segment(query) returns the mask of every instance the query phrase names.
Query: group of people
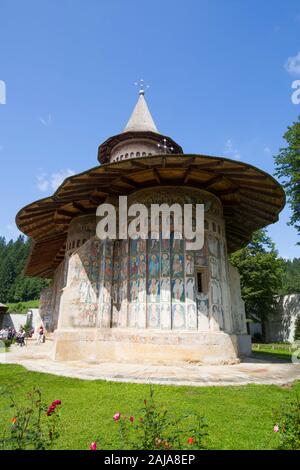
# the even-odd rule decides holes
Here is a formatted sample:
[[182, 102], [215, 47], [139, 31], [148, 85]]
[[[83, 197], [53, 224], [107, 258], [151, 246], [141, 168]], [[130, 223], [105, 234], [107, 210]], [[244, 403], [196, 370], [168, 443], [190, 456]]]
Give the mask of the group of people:
[[0, 340], [4, 341], [9, 340], [11, 340], [16, 337], [16, 332], [14, 328], [10, 327], [8, 328], [4, 328], [0, 330]]
[[[21, 326], [18, 332], [13, 328], [12, 327], [0, 329], [0, 341], [12, 341], [15, 339], [16, 343], [21, 347], [25, 345], [26, 343], [26, 338], [28, 337], [32, 337], [34, 334], [34, 329], [33, 329], [28, 333], [27, 334], [23, 326]], [[44, 343], [45, 341], [45, 331], [43, 326], [40, 326], [36, 334], [36, 340], [37, 344]]]

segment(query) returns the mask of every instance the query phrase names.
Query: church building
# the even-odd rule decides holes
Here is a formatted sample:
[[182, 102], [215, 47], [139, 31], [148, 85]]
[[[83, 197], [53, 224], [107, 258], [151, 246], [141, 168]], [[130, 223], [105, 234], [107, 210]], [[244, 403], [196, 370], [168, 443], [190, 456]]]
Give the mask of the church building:
[[[17, 224], [20, 230], [33, 239], [32, 249], [26, 268], [26, 275], [53, 279], [51, 285], [41, 293], [40, 312], [47, 330], [54, 332], [54, 359], [59, 360], [80, 360], [161, 364], [190, 363], [207, 363], [218, 364], [233, 363], [251, 352], [251, 341], [247, 331], [244, 305], [241, 295], [239, 272], [228, 262], [228, 255], [244, 246], [249, 242], [254, 231], [277, 221], [285, 202], [284, 191], [273, 177], [249, 164], [221, 157], [184, 153], [180, 145], [171, 138], [159, 132], [149, 111], [142, 87], [134, 110], [123, 132], [109, 138], [98, 147], [98, 165], [78, 175], [68, 177], [53, 195], [24, 207], [17, 215]], [[111, 203], [118, 210], [119, 196], [128, 196], [128, 204], [141, 203], [148, 207], [152, 204], [204, 204], [204, 244], [202, 250], [190, 250], [185, 239], [175, 238], [172, 219], [170, 240], [163, 238], [160, 231], [155, 239], [132, 239], [100, 240], [96, 234], [96, 208], [103, 203]]]

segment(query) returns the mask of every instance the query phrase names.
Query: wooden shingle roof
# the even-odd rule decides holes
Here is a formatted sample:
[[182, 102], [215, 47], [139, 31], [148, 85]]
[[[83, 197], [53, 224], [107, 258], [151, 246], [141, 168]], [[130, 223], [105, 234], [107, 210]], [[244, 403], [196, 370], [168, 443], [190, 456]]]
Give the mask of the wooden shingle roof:
[[35, 202], [25, 207], [17, 214], [16, 221], [19, 229], [33, 239], [33, 245], [26, 269], [26, 274], [30, 276], [38, 276], [51, 277], [64, 256], [68, 227], [74, 217], [88, 213], [95, 213], [97, 206], [105, 201], [108, 195], [125, 195], [142, 188], [168, 185], [193, 187], [206, 190], [218, 196], [223, 205], [228, 251], [232, 252], [242, 247], [248, 243], [254, 231], [277, 221], [278, 215], [285, 205], [285, 194], [278, 182], [270, 175], [248, 164], [220, 157], [186, 154], [141, 157], [112, 163], [107, 163], [66, 179], [52, 196]]

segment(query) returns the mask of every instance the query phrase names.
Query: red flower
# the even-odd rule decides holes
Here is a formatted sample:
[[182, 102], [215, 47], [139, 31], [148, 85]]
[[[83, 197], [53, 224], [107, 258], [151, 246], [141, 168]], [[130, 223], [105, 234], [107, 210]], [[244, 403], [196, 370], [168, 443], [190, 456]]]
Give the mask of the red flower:
[[56, 400], [52, 402], [52, 406], [55, 406], [56, 408], [57, 405], [61, 405], [61, 400]]
[[52, 404], [51, 407], [50, 405], [47, 411], [47, 415], [50, 416], [55, 412], [56, 406]]
[[134, 417], [132, 416], [131, 415], [129, 419], [131, 423], [132, 422], [134, 421]]
[[194, 442], [194, 438], [193, 437], [189, 437], [187, 441], [188, 443], [188, 444], [192, 445]]

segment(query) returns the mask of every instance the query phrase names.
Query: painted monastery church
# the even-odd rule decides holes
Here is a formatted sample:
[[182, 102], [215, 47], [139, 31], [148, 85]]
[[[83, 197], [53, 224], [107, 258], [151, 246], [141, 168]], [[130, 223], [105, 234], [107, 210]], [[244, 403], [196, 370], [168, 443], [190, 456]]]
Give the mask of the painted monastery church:
[[[67, 178], [53, 195], [24, 207], [17, 215], [17, 224], [20, 230], [33, 239], [33, 246], [26, 268], [26, 275], [52, 278], [52, 285], [41, 293], [40, 312], [47, 329], [54, 332], [54, 359], [59, 360], [72, 360], [159, 363], [195, 362], [204, 363], [232, 363], [251, 352], [250, 337], [247, 333], [244, 305], [241, 296], [239, 273], [228, 263], [228, 254], [246, 245], [254, 231], [276, 221], [285, 201], [283, 189], [270, 175], [248, 164], [220, 157], [184, 153], [180, 145], [171, 138], [160, 133], [153, 120], [141, 88], [137, 103], [123, 132], [109, 138], [98, 147], [98, 165], [78, 175]], [[203, 249], [189, 251], [185, 240], [176, 239], [172, 230], [170, 239], [165, 239], [158, 233], [158, 239], [99, 240], [96, 235], [96, 208], [104, 202], [113, 204], [118, 211], [119, 195], [128, 196], [128, 204], [143, 203], [148, 207], [152, 204], [204, 204], [205, 237]]]

